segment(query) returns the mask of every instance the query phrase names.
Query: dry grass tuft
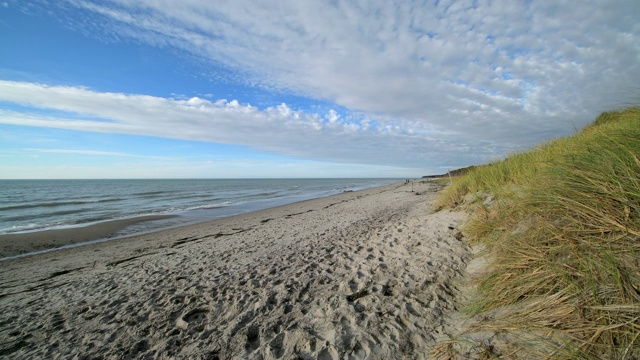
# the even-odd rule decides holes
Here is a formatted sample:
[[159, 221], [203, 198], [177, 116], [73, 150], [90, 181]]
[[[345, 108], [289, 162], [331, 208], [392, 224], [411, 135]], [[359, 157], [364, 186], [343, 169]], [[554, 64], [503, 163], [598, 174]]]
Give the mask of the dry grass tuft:
[[474, 212], [467, 230], [473, 240], [489, 244], [494, 260], [489, 272], [479, 284], [480, 297], [474, 307], [481, 313], [499, 313], [481, 326], [500, 332], [535, 335], [536, 341], [528, 342], [524, 350], [533, 353], [540, 350], [557, 358], [614, 359], [640, 359], [640, 108], [631, 108], [620, 112], [604, 113], [591, 125], [575, 136], [547, 143], [529, 152], [514, 155], [503, 161], [475, 168], [446, 189], [438, 203], [439, 207], [453, 207], [465, 204]]

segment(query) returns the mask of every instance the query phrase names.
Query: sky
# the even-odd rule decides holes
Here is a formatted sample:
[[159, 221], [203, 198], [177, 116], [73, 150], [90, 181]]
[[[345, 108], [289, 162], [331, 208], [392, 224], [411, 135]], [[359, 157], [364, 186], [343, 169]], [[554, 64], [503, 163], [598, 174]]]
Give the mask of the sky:
[[54, 0], [0, 0], [0, 179], [53, 178], [215, 178], [362, 177], [413, 178], [497, 160], [555, 138], [571, 135], [595, 119], [599, 113], [640, 103], [640, 1], [593, 0], [487, 1], [338, 0], [218, 1], [196, 0]]

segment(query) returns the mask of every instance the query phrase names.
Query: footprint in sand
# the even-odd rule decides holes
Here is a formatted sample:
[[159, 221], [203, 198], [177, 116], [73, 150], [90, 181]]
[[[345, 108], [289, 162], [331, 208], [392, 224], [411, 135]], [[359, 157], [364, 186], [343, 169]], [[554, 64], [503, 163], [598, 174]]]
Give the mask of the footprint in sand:
[[207, 320], [209, 311], [205, 309], [193, 309], [178, 319], [176, 323], [176, 326], [183, 329], [187, 329], [188, 327], [203, 323]]
[[283, 357], [287, 348], [287, 334], [283, 332], [275, 336], [275, 338], [270, 342], [269, 346], [271, 351], [276, 358], [280, 358]]
[[247, 341], [245, 346], [247, 351], [250, 352], [254, 350], [259, 348], [261, 343], [260, 338], [260, 329], [257, 325], [253, 325], [248, 328], [247, 333]]

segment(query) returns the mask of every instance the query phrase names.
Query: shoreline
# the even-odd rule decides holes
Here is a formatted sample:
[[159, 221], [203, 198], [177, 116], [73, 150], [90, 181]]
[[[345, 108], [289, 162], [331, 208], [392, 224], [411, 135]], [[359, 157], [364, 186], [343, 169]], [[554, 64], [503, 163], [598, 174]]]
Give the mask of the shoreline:
[[120, 236], [114, 236], [120, 231], [136, 224], [155, 221], [177, 217], [177, 215], [147, 215], [123, 219], [106, 221], [83, 226], [28, 232], [14, 233], [4, 234], [0, 235], [0, 262], [19, 257], [27, 256], [72, 246], [80, 246], [99, 241], [107, 241], [120, 238]]
[[464, 214], [445, 211], [433, 213], [432, 202], [441, 186], [419, 182], [412, 193], [410, 186], [396, 184], [305, 201], [208, 222], [5, 261], [0, 276], [0, 353], [13, 358], [108, 357], [141, 359], [148, 358], [262, 358], [266, 359], [313, 358], [392, 358], [424, 356], [447, 329], [447, 313], [456, 309], [456, 286], [471, 255], [468, 246], [460, 240], [458, 226], [465, 218]]
[[[143, 215], [120, 219], [102, 221], [85, 225], [32, 231], [0, 234], [0, 262], [12, 259], [73, 247], [149, 234], [171, 229], [194, 225], [222, 219], [280, 207], [292, 204], [340, 195], [335, 194], [288, 202], [283, 199], [273, 199], [252, 204], [241, 204], [216, 214], [212, 210], [210, 215], [192, 216], [187, 213], [181, 214]], [[180, 218], [184, 219], [182, 223], [166, 222], [151, 228], [136, 229], [131, 232], [124, 232], [136, 225]], [[386, 185], [378, 186], [361, 190], [350, 190], [342, 192], [356, 192], [400, 184], [399, 182]]]

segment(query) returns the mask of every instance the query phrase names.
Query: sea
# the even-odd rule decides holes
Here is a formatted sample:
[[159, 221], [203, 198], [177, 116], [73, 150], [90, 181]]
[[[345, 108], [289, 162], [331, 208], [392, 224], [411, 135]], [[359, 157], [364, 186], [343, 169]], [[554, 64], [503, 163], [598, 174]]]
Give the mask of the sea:
[[217, 219], [310, 199], [328, 196], [343, 192], [354, 191], [391, 184], [401, 180], [397, 179], [162, 179], [147, 180], [138, 179], [134, 180], [0, 180], [0, 234], [18, 233], [85, 226], [107, 221], [118, 220], [150, 215], [174, 215], [163, 219], [136, 224], [122, 230], [117, 235], [124, 236]]

